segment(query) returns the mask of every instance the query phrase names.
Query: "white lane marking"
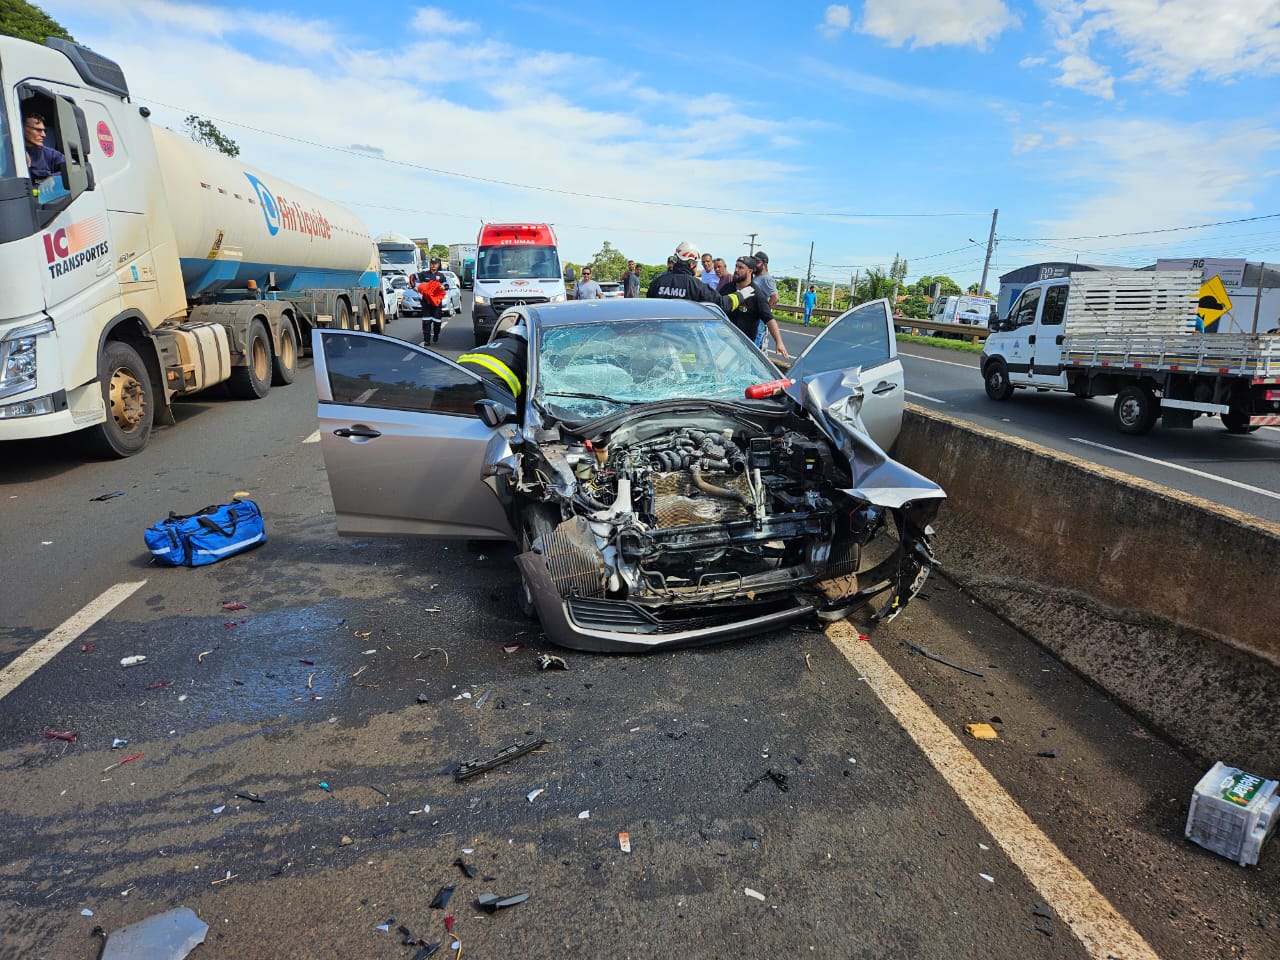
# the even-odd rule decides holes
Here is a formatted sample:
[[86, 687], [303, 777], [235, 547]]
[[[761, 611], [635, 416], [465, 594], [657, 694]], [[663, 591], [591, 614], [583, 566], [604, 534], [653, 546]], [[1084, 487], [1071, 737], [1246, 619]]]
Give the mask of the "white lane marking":
[[899, 356], [907, 356], [916, 359], [949, 365], [953, 365], [976, 371], [978, 370], [977, 365], [944, 360], [932, 357], [922, 356], [903, 352], [900, 348]]
[[967, 807], [1066, 924], [1093, 958], [1123, 957], [1127, 960], [1158, 960], [1157, 954], [1075, 865], [1043, 833], [976, 758], [912, 690], [868, 642], [857, 640], [857, 631], [844, 621], [829, 628], [827, 635], [919, 747]]
[[1171, 469], [1180, 471], [1206, 479], [1212, 480], [1254, 493], [1280, 500], [1280, 493], [1270, 491], [1228, 478], [1221, 477], [1202, 471], [1161, 460], [1156, 459], [1080, 438], [1068, 438], [1073, 441]]
[[315, 431], [302, 441], [305, 444], [319, 443], [320, 439], [320, 433], [318, 429]]
[[0, 671], [0, 699], [6, 696], [76, 638], [147, 582], [119, 583], [109, 588], [47, 635], [23, 652]]
[[921, 398], [938, 404], [946, 405], [946, 401], [924, 394], [908, 390], [904, 392], [909, 396]]

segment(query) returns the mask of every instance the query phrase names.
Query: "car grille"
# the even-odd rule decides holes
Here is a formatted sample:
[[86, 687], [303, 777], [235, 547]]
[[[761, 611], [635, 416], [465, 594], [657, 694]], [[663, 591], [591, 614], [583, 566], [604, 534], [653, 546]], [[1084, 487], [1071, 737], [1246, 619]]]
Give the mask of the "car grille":
[[500, 314], [508, 308], [525, 304], [529, 305], [547, 303], [549, 299], [548, 297], [539, 295], [528, 295], [530, 296], [492, 298], [491, 303], [493, 308], [496, 313]]
[[790, 597], [744, 603], [714, 604], [673, 608], [655, 614], [630, 601], [576, 597], [565, 598], [572, 620], [581, 627], [609, 630], [622, 633], [649, 634], [677, 633], [685, 631], [714, 627], [754, 618], [794, 607], [796, 602]]

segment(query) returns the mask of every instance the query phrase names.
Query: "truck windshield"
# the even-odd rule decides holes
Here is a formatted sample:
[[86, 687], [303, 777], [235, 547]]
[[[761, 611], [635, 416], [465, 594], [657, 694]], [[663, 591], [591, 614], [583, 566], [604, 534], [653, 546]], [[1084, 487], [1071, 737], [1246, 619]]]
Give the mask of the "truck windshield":
[[380, 247], [379, 251], [381, 262], [400, 265], [415, 265], [415, 250], [412, 248], [390, 248]]
[[542, 279], [561, 279], [561, 271], [557, 250], [554, 246], [535, 245], [523, 246], [504, 246], [479, 247], [476, 263], [476, 279], [482, 281], [504, 280], [511, 278]]

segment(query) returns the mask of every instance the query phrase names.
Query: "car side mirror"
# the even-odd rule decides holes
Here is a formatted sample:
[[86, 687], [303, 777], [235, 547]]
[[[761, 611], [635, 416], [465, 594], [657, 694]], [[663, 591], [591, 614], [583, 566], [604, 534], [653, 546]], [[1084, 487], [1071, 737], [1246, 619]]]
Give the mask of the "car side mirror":
[[490, 429], [495, 429], [505, 424], [517, 423], [517, 413], [515, 409], [503, 402], [491, 399], [481, 399], [475, 403], [475, 411], [483, 423]]

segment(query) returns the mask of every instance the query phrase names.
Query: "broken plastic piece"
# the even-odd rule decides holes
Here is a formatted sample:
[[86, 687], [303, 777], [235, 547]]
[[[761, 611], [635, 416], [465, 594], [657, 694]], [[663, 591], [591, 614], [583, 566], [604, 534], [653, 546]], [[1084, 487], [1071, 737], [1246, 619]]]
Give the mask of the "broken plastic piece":
[[330, 785], [325, 781], [321, 781], [318, 785], [319, 787], [328, 793], [332, 794], [332, 789]]
[[538, 737], [527, 741], [517, 741], [499, 751], [488, 759], [475, 759], [462, 762], [454, 771], [454, 781], [460, 781], [491, 769], [530, 752], [548, 743], [544, 737]]
[[544, 653], [539, 655], [538, 662], [540, 669], [544, 670], [553, 669], [568, 670], [569, 668], [566, 660], [558, 656]]
[[136, 655], [122, 658], [120, 662], [120, 666], [125, 668], [135, 666], [145, 662], [146, 662], [146, 655]]
[[1058, 749], [1055, 748], [1050, 750], [1036, 753], [1037, 757], [1055, 759], [1059, 757], [1060, 753]]
[[444, 909], [449, 901], [455, 890], [455, 886], [442, 886], [428, 906], [432, 909]]
[[527, 800], [532, 803], [540, 794], [544, 792], [544, 788], [536, 788], [527, 794]]
[[410, 960], [426, 960], [437, 952], [443, 941], [424, 945]]
[[993, 876], [985, 873], [978, 873], [979, 877], [988, 882], [994, 884], [995, 880]]
[[618, 837], [619, 845], [622, 852], [627, 853], [631, 853], [631, 846], [629, 834], [628, 832], [619, 832]]
[[149, 691], [163, 688], [172, 684], [172, 681], [159, 681], [146, 686], [144, 689]]
[[490, 913], [525, 902], [531, 895], [527, 892], [506, 897], [499, 897], [493, 894], [485, 892], [478, 895], [476, 901], [478, 906]]
[[129, 743], [128, 739], [118, 738], [114, 738], [112, 744], [111, 749], [117, 749]]
[[247, 800], [254, 803], [266, 803], [265, 799], [254, 793], [248, 792], [238, 792], [233, 795], [236, 798]]
[[474, 867], [468, 864], [460, 858], [453, 860], [453, 865], [458, 866], [467, 878], [471, 879], [477, 877], [478, 871]]
[[71, 743], [77, 742], [77, 733], [73, 731], [56, 731], [46, 730], [44, 733], [45, 738], [54, 739]]
[[111, 764], [101, 770], [104, 773], [135, 760], [143, 757], [143, 753], [137, 753]]
[[905, 645], [912, 650], [933, 661], [952, 668], [964, 673], [980, 678], [984, 676], [982, 673], [964, 667], [942, 658], [932, 653], [925, 648], [910, 641], [904, 641]]
[[165, 912], [123, 927], [109, 934], [100, 960], [182, 960], [197, 946], [204, 942], [209, 927], [191, 909], [183, 907]]
[[1046, 905], [1040, 902], [1036, 902], [1033, 906], [1033, 914], [1039, 917], [1048, 919], [1053, 917], [1052, 910]]
[[222, 604], [222, 609], [230, 611], [238, 611], [248, 609], [245, 604], [237, 602], [227, 602]]
[[447, 933], [452, 933], [454, 925], [455, 919], [454, 915], [447, 915], [443, 921]]
[[480, 709], [486, 703], [490, 696], [492, 690], [486, 690], [476, 701], [474, 705], [476, 709]]
[[523, 648], [523, 644], [516, 642], [511, 642], [513, 643], [504, 644], [502, 648], [505, 653], [510, 654], [514, 654]]
[[746, 896], [756, 899], [762, 902], [766, 899], [764, 894], [751, 888], [744, 888], [744, 892]]
[[90, 502], [103, 502], [124, 495], [124, 491], [120, 490], [115, 491], [90, 498]]
[[757, 785], [767, 779], [771, 780], [779, 790], [781, 792], [789, 792], [788, 778], [786, 774], [767, 769], [765, 773], [748, 783], [743, 790], [744, 793], [750, 792]]
[[974, 739], [985, 740], [994, 740], [999, 739], [998, 734], [993, 727], [986, 723], [969, 723], [964, 726], [965, 733]]

